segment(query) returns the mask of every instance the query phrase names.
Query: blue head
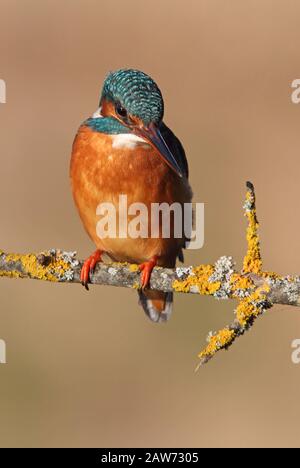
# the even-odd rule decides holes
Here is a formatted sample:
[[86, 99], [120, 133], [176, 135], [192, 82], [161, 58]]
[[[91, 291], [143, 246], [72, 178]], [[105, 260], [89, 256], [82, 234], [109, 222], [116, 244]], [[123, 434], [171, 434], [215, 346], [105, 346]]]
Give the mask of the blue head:
[[110, 73], [106, 79], [103, 87], [100, 106], [104, 100], [112, 103], [115, 107], [117, 114], [124, 118], [126, 113], [128, 117], [139, 120], [145, 127], [153, 123], [158, 125], [163, 120], [164, 106], [163, 98], [159, 88], [152, 78], [140, 71], [131, 69], [122, 69], [117, 71]]
[[182, 172], [176, 160], [165, 141], [160, 131], [160, 126], [162, 122], [164, 111], [164, 104], [162, 95], [160, 89], [150, 76], [140, 71], [131, 69], [122, 69], [109, 74], [104, 83], [100, 101], [101, 117], [107, 117], [108, 124], [114, 126], [118, 133], [126, 132], [132, 133], [148, 141], [158, 152], [164, 160], [178, 175], [182, 176]]

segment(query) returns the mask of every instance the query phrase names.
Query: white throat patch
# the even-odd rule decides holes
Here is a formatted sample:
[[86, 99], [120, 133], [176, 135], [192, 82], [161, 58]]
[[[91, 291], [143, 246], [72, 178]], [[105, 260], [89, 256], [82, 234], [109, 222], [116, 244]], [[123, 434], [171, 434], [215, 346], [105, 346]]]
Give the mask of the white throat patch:
[[150, 147], [152, 146], [144, 139], [136, 135], [130, 133], [127, 133], [123, 134], [111, 135], [112, 139], [112, 147], [115, 148], [122, 148], [133, 149], [137, 146]]
[[101, 107], [100, 107], [93, 113], [92, 118], [103, 118], [103, 116], [101, 114]]
[[[145, 148], [151, 148], [151, 146], [146, 140], [141, 137], [138, 136], [131, 133], [125, 133], [123, 134], [115, 134], [111, 135], [112, 141], [112, 147], [115, 148], [122, 148], [133, 149], [137, 146], [141, 145]], [[93, 113], [92, 118], [96, 119], [99, 118], [103, 118], [103, 115], [101, 113], [101, 107], [100, 107]]]

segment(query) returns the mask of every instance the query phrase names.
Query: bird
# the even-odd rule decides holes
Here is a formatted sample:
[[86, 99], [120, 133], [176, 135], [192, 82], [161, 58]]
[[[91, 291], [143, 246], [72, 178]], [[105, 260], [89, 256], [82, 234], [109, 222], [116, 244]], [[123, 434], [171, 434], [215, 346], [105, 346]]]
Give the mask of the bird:
[[97, 233], [97, 206], [101, 203], [111, 203], [119, 213], [119, 194], [127, 195], [128, 204], [142, 203], [150, 209], [152, 203], [176, 203], [183, 207], [185, 203], [191, 203], [193, 193], [188, 179], [189, 175], [188, 164], [184, 149], [180, 141], [164, 122], [164, 102], [162, 94], [156, 82], [147, 74], [139, 70], [123, 68], [109, 73], [104, 80], [98, 109], [79, 127], [73, 143], [70, 167], [70, 176], [73, 198], [83, 225], [89, 236], [96, 246], [96, 250], [84, 263], [81, 270], [81, 282], [88, 290], [88, 283], [97, 263], [103, 261], [104, 254], [108, 255], [113, 261], [139, 264], [140, 275], [139, 302], [148, 317], [155, 322], [166, 322], [172, 313], [173, 293], [153, 290], [149, 287], [153, 268], [157, 266], [174, 268], [178, 259], [183, 261], [183, 250], [187, 238], [184, 233], [179, 237], [175, 237], [173, 228], [169, 237], [164, 237], [159, 226], [159, 234], [155, 237], [150, 236], [136, 238], [107, 236], [100, 238]]

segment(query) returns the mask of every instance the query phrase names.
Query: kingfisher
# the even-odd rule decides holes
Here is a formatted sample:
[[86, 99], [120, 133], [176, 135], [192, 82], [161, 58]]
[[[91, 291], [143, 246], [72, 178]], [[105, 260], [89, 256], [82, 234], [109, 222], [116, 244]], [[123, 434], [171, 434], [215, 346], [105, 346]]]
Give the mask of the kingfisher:
[[179, 237], [175, 236], [172, 228], [170, 236], [164, 238], [159, 225], [159, 235], [155, 237], [143, 236], [137, 238], [106, 236], [99, 237], [97, 233], [97, 207], [101, 203], [111, 203], [119, 214], [119, 195], [126, 195], [128, 204], [143, 203], [150, 210], [151, 204], [156, 203], [179, 204], [183, 207], [185, 203], [191, 203], [192, 192], [188, 179], [188, 165], [184, 149], [180, 141], [164, 122], [164, 103], [161, 91], [153, 79], [144, 72], [134, 69], [121, 69], [108, 74], [103, 85], [99, 106], [95, 113], [80, 126], [73, 143], [70, 170], [70, 175], [73, 198], [83, 224], [88, 234], [96, 246], [96, 251], [84, 262], [81, 272], [81, 281], [87, 290], [90, 277], [97, 263], [103, 260], [103, 254], [107, 255], [114, 261], [138, 264], [141, 272], [141, 284], [138, 291], [140, 303], [148, 317], [155, 322], [163, 322], [169, 318], [172, 310], [173, 294], [149, 289], [151, 273], [155, 266], [174, 268], [178, 259], [183, 261], [183, 249], [187, 240], [184, 233]]

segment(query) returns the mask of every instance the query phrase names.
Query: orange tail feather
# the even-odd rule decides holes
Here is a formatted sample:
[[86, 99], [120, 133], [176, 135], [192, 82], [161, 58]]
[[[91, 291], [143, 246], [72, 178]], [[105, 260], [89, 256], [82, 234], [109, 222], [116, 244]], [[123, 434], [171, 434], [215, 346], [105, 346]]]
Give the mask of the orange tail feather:
[[139, 302], [146, 314], [152, 321], [160, 323], [167, 321], [170, 317], [172, 311], [173, 297], [173, 293], [170, 292], [166, 293], [158, 291], [146, 290], [139, 290]]

